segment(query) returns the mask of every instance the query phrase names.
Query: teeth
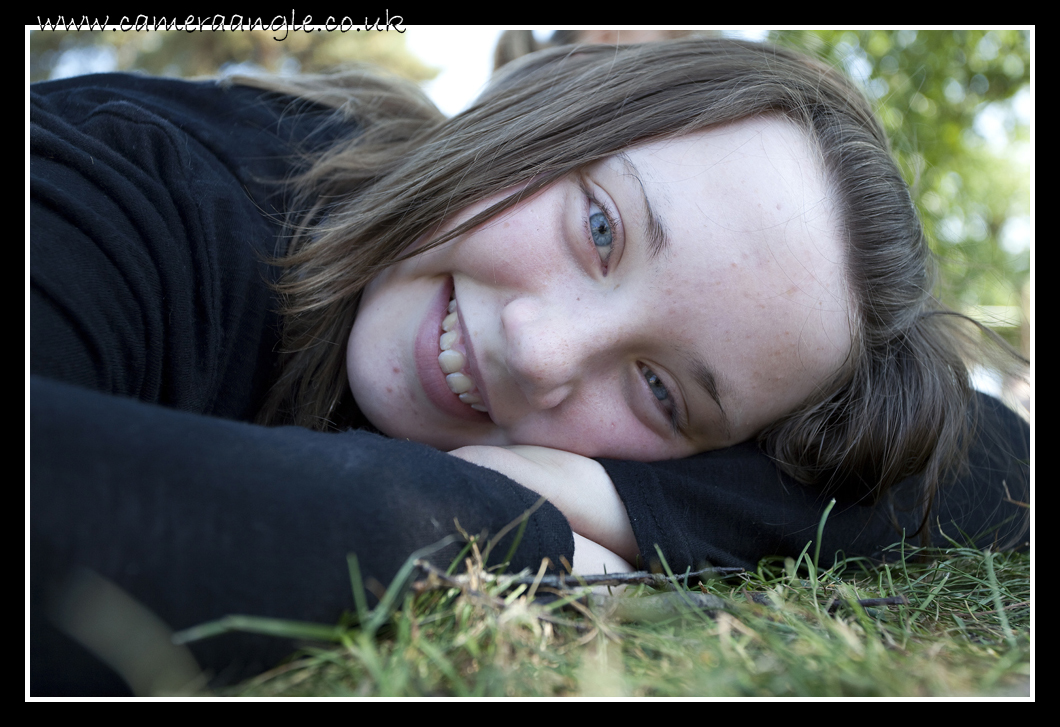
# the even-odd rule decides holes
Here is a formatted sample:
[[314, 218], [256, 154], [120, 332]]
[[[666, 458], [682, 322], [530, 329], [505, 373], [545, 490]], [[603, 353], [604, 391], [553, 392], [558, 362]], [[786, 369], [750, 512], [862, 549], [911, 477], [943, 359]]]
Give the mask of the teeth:
[[450, 349], [441, 352], [438, 358], [439, 364], [444, 373], [449, 374], [453, 374], [458, 372], [466, 365], [466, 358], [458, 351]]
[[446, 376], [446, 381], [450, 390], [456, 394], [460, 394], [468, 392], [474, 387], [474, 381], [463, 373], [453, 373]]
[[456, 310], [457, 306], [455, 298], [450, 300], [448, 307], [448, 313], [442, 321], [442, 329], [444, 333], [440, 336], [439, 343], [440, 353], [438, 357], [439, 366], [446, 375], [446, 381], [449, 388], [463, 402], [477, 411], [488, 413], [477, 390], [475, 381], [463, 371], [467, 363], [466, 355], [453, 348], [460, 336], [458, 328], [459, 318]]
[[458, 333], [455, 331], [449, 331], [442, 334], [439, 340], [440, 349], [443, 351], [447, 351], [451, 349], [458, 337]]
[[482, 403], [481, 397], [474, 393], [462, 393], [458, 398], [469, 405], [474, 409], [481, 412], [487, 412], [487, 410]]

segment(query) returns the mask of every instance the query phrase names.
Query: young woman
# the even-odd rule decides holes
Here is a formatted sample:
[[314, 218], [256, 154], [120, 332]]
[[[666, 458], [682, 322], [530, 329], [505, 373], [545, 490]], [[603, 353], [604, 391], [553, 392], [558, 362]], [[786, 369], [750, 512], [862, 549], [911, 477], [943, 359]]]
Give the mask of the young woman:
[[[1028, 431], [1018, 418], [970, 391], [965, 365], [967, 330], [931, 297], [929, 254], [911, 201], [868, 104], [841, 75], [794, 52], [741, 42], [690, 40], [642, 46], [556, 49], [512, 62], [470, 110], [448, 121], [413, 89], [361, 75], [218, 85], [107, 76], [44, 84], [34, 90], [31, 135], [32, 607], [61, 627], [34, 622], [35, 677], [42, 690], [85, 689], [86, 667], [65, 687], [55, 666], [75, 659], [66, 614], [88, 609], [69, 575], [87, 568], [134, 597], [175, 629], [235, 613], [329, 622], [350, 607], [346, 555], [354, 552], [369, 577], [386, 584], [409, 554], [456, 531], [496, 533], [547, 497], [531, 517], [508, 567], [571, 560], [581, 572], [666, 562], [675, 571], [702, 564], [753, 566], [761, 556], [797, 554], [812, 537], [829, 497], [837, 496], [821, 552], [873, 556], [903, 535], [1004, 544], [1023, 536]], [[234, 635], [196, 645], [197, 660], [231, 679], [266, 665], [289, 645]], [[447, 563], [456, 545], [432, 556]]]

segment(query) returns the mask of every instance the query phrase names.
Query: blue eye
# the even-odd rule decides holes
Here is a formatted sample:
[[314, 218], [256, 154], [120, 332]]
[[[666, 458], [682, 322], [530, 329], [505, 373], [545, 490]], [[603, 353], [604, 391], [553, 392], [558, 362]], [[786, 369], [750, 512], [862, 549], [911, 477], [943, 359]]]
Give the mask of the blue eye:
[[613, 236], [610, 223], [605, 214], [601, 211], [592, 213], [589, 219], [591, 232], [594, 243], [597, 247], [610, 247], [612, 244]]
[[642, 370], [649, 388], [658, 400], [665, 401], [669, 398], [669, 393], [660, 377], [650, 369], [643, 367]]
[[590, 204], [589, 227], [592, 240], [603, 262], [607, 263], [613, 250], [614, 237], [612, 224], [606, 213], [594, 202]]
[[646, 366], [640, 364], [640, 370], [651, 392], [660, 403], [668, 419], [672, 430], [675, 436], [679, 435], [682, 430], [682, 416], [680, 410], [660, 376]]

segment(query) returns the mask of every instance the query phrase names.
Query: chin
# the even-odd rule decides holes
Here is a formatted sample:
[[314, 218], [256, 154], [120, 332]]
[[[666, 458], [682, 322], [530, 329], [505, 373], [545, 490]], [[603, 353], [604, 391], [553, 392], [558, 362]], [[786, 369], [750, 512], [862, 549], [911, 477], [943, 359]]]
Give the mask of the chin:
[[455, 417], [449, 417], [431, 407], [416, 406], [414, 402], [407, 400], [403, 406], [377, 399], [362, 402], [355, 397], [359, 408], [371, 424], [382, 433], [390, 438], [414, 441], [445, 451], [474, 444], [501, 444], [506, 443], [491, 422], [484, 426], [480, 423], [468, 422]]
[[493, 444], [500, 444], [494, 438], [470, 431], [464, 431], [454, 426], [441, 426], [436, 428], [424, 429], [420, 427], [405, 427], [397, 426], [389, 430], [380, 428], [383, 433], [392, 438], [415, 441], [443, 451], [448, 451], [463, 446]]

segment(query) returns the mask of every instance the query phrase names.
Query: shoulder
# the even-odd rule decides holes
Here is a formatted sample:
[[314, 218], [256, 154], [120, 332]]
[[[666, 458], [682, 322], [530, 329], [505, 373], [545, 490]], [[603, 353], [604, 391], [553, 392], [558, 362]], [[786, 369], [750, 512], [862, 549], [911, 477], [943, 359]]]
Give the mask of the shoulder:
[[215, 80], [186, 80], [117, 73], [89, 75], [31, 85], [31, 123], [37, 142], [44, 142], [50, 133], [90, 148], [92, 138], [113, 149], [136, 152], [144, 149], [146, 138], [176, 141], [190, 154], [212, 157], [245, 181], [255, 176], [283, 176], [301, 154], [318, 150], [356, 131], [351, 124], [338, 121], [330, 110], [279, 94]]
[[298, 169], [302, 143], [331, 114], [280, 95], [243, 87], [225, 88], [212, 81], [186, 81], [109, 73], [38, 84], [31, 86], [30, 179], [32, 327], [31, 362], [33, 372], [93, 388], [187, 409], [242, 417], [254, 408], [272, 373], [275, 343], [274, 299], [268, 283], [275, 269], [265, 263], [284, 242], [285, 180]]

